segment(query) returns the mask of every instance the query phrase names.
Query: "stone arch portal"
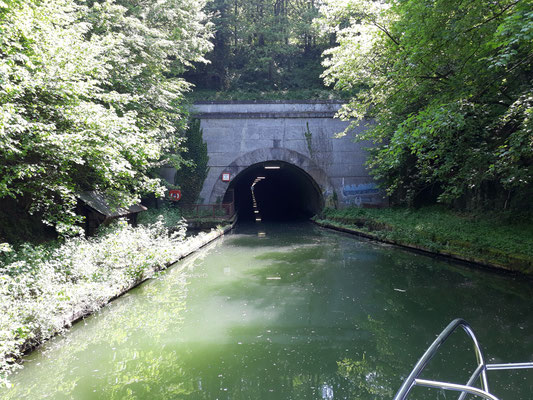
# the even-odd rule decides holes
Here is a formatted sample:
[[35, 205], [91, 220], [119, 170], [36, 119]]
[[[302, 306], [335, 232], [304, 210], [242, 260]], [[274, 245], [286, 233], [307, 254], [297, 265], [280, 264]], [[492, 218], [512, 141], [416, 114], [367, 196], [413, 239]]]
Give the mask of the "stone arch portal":
[[[329, 195], [333, 193], [333, 187], [326, 173], [314, 161], [302, 154], [292, 150], [281, 148], [264, 148], [249, 152], [239, 157], [224, 169], [216, 181], [211, 191], [209, 202], [229, 201], [228, 194], [232, 193], [241, 219], [250, 219], [255, 218], [251, 190], [251, 186], [258, 177], [265, 177], [254, 186], [254, 193], [263, 218], [268, 220], [300, 218], [307, 218], [319, 212], [324, 206]], [[230, 178], [229, 182], [223, 180], [223, 174], [229, 174]]]

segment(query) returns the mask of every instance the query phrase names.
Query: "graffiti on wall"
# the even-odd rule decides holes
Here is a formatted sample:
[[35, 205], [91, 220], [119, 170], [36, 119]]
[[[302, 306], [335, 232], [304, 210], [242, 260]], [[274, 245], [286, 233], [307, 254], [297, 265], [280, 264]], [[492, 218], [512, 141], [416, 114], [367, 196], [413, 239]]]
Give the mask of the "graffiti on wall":
[[380, 193], [379, 189], [375, 183], [368, 183], [362, 184], [343, 185], [343, 196], [358, 196], [371, 195], [375, 195]]
[[342, 188], [342, 192], [345, 199], [345, 203], [360, 206], [364, 203], [374, 203], [378, 201], [377, 197], [381, 192], [375, 183], [365, 183], [363, 184], [355, 184], [345, 185], [343, 184]]

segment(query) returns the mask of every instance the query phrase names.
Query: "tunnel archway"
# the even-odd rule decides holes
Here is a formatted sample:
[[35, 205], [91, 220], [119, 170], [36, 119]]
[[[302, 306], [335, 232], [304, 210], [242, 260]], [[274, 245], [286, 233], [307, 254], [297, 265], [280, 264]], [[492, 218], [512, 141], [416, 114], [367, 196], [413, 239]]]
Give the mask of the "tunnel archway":
[[225, 202], [231, 201], [231, 197], [233, 197], [240, 220], [254, 220], [273, 221], [303, 219], [309, 218], [319, 212], [324, 207], [324, 199], [321, 189], [312, 177], [301, 168], [283, 161], [274, 160], [254, 164], [246, 168], [233, 179], [229, 186], [224, 199]]
[[[240, 188], [251, 182], [247, 181], [248, 173], [259, 172], [260, 166], [264, 171], [264, 166], [277, 163], [286, 169], [280, 168], [277, 174], [271, 169], [273, 176], [281, 173], [282, 181], [278, 181], [281, 185], [274, 193], [280, 193], [288, 186], [284, 182], [293, 182], [295, 187], [300, 189], [299, 193], [309, 193], [306, 202], [298, 195], [300, 207], [295, 211], [298, 216], [309, 216], [317, 213], [322, 209], [326, 200], [333, 192], [333, 186], [326, 172], [314, 161], [302, 153], [282, 147], [262, 148], [243, 154], [224, 168], [219, 169], [219, 174], [212, 184], [208, 200], [211, 204], [229, 200], [237, 188], [237, 195], [240, 195]], [[226, 182], [222, 179], [224, 174], [230, 174], [231, 182]], [[246, 211], [245, 203], [241, 203], [239, 198], [237, 207], [241, 207], [242, 211]], [[241, 216], [250, 215], [243, 212]]]

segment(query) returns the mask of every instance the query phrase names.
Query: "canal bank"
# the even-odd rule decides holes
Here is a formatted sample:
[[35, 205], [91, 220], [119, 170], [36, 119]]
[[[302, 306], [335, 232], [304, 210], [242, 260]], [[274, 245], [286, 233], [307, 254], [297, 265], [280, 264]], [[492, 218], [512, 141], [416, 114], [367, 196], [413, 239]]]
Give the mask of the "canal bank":
[[470, 214], [456, 214], [448, 210], [432, 207], [417, 210], [396, 208], [374, 209], [349, 208], [340, 210], [326, 209], [319, 215], [313, 218], [314, 222], [323, 227], [349, 233], [416, 251], [432, 256], [504, 272], [521, 274], [527, 277], [533, 277], [533, 231], [527, 222], [527, 218], [513, 219], [507, 216], [495, 216], [489, 217]]
[[2, 265], [0, 273], [0, 385], [9, 385], [7, 376], [20, 367], [18, 362], [22, 357], [56, 335], [63, 332], [75, 323], [99, 310], [107, 304], [123, 295], [147, 280], [220, 237], [233, 228], [233, 224], [185, 238], [185, 225], [181, 224], [173, 233], [160, 222], [151, 225], [134, 228], [122, 222], [101, 237], [87, 238], [75, 238], [54, 249], [25, 247], [25, 254]]
[[128, 283], [123, 287], [113, 296], [101, 302], [97, 310], [86, 311], [82, 310], [77, 312], [72, 313], [71, 317], [65, 322], [65, 327], [69, 327], [73, 324], [90, 315], [102, 307], [140, 285], [150, 279], [154, 278], [154, 274], [158, 272], [163, 271], [206, 246], [215, 240], [219, 238], [234, 228], [234, 224], [223, 227], [210, 229], [212, 230], [208, 232], [199, 232], [194, 236], [187, 237], [180, 248], [181, 251], [175, 255], [173, 260], [168, 262], [163, 265], [156, 265], [152, 266], [151, 270], [146, 270], [140, 278]]

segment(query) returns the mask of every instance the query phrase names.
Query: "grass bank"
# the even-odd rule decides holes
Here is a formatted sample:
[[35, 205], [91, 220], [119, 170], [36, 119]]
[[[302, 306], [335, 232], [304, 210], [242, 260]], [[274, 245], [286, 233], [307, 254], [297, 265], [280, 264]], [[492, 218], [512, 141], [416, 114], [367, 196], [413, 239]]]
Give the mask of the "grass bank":
[[531, 216], [511, 214], [488, 214], [460, 213], [437, 207], [422, 208], [417, 210], [405, 208], [363, 209], [354, 207], [340, 210], [326, 209], [314, 219], [319, 224], [347, 230], [380, 240], [414, 248], [492, 267], [533, 275], [533, 222]]
[[94, 312], [118, 296], [221, 235], [223, 230], [219, 229], [186, 238], [186, 224], [182, 221], [164, 220], [163, 216], [156, 221], [133, 227], [120, 221], [94, 237], [89, 238], [81, 237], [73, 238], [61, 243], [49, 243], [45, 245], [23, 245], [15, 251], [7, 244], [0, 245], [0, 385], [9, 385], [7, 376], [20, 366], [17, 362], [24, 353], [66, 329], [75, 321]]

